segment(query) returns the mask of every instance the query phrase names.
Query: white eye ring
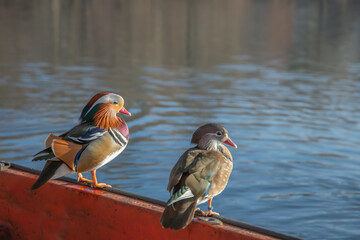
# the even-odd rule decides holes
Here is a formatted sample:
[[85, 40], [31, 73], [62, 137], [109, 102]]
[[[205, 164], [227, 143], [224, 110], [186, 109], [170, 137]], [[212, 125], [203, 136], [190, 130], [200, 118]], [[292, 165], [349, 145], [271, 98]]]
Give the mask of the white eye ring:
[[118, 105], [119, 103], [116, 101], [113, 102], [114, 105]]
[[218, 136], [222, 135], [222, 132], [221, 131], [217, 131], [216, 133]]

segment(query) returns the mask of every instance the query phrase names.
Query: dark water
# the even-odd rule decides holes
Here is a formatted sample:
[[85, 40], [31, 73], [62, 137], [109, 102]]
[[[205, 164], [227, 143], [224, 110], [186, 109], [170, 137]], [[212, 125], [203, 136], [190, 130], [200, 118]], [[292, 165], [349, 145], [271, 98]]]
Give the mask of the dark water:
[[214, 200], [214, 208], [225, 216], [308, 239], [360, 239], [360, 1], [129, 1], [0, 1], [0, 159], [40, 169], [43, 163], [31, 163], [31, 156], [41, 149], [48, 132], [61, 133], [75, 124], [83, 106], [93, 94], [102, 90], [110, 90], [120, 93], [125, 99], [127, 109], [133, 113], [133, 117], [126, 117], [131, 133], [131, 142], [122, 155], [98, 171], [99, 179], [118, 188], [164, 200], [168, 198], [166, 187], [169, 171], [183, 151], [190, 147], [190, 135], [200, 125], [207, 122], [218, 122], [227, 127], [233, 140], [239, 145], [239, 149], [231, 149], [234, 159], [234, 168], [227, 189]]

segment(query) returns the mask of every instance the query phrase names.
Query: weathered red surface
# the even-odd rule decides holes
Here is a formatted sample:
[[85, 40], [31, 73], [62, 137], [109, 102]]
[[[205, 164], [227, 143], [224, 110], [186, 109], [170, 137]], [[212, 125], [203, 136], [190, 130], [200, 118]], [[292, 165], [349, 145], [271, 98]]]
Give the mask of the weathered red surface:
[[275, 239], [266, 236], [229, 225], [214, 226], [203, 222], [194, 221], [182, 231], [163, 230], [159, 222], [163, 207], [124, 196], [100, 190], [95, 190], [85, 186], [73, 184], [61, 181], [50, 181], [37, 190], [31, 191], [30, 187], [36, 181], [37, 175], [12, 169], [0, 171], [0, 226], [4, 226], [9, 229], [13, 239], [132, 239], [206, 239], [210, 240], [221, 239]]

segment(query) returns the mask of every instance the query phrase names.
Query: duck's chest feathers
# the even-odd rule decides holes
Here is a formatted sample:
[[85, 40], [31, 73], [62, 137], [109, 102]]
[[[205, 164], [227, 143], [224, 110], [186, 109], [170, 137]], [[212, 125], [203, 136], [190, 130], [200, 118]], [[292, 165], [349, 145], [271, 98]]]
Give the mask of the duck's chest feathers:
[[205, 202], [221, 193], [225, 188], [228, 182], [230, 175], [232, 171], [233, 165], [232, 159], [230, 154], [230, 158], [226, 158], [228, 157], [224, 155], [222, 156], [224, 157], [218, 160], [221, 161], [221, 165], [219, 169], [214, 175], [213, 180], [211, 181], [209, 189], [206, 195], [198, 199], [198, 204], [204, 203]]
[[233, 165], [232, 161], [230, 161], [227, 159], [226, 159], [219, 170], [214, 176], [213, 180], [211, 183], [208, 195], [211, 198], [221, 193], [225, 188], [228, 182], [230, 175], [232, 171]]
[[78, 165], [77, 172], [86, 172], [95, 170], [106, 164], [112, 160], [122, 152], [125, 148], [127, 144], [127, 141], [121, 142], [121, 144], [115, 141], [112, 135], [108, 132], [100, 138], [91, 142], [83, 152], [79, 160]]

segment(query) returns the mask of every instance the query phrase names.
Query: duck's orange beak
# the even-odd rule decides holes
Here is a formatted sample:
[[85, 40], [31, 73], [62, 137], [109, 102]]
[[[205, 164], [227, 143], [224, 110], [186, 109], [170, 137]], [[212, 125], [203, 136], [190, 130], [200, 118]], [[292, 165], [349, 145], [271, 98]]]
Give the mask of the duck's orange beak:
[[122, 107], [119, 112], [127, 115], [131, 116], [131, 113], [127, 111], [124, 107]]
[[228, 137], [226, 141], [224, 141], [224, 143], [236, 148], [237, 148], [237, 145]]

